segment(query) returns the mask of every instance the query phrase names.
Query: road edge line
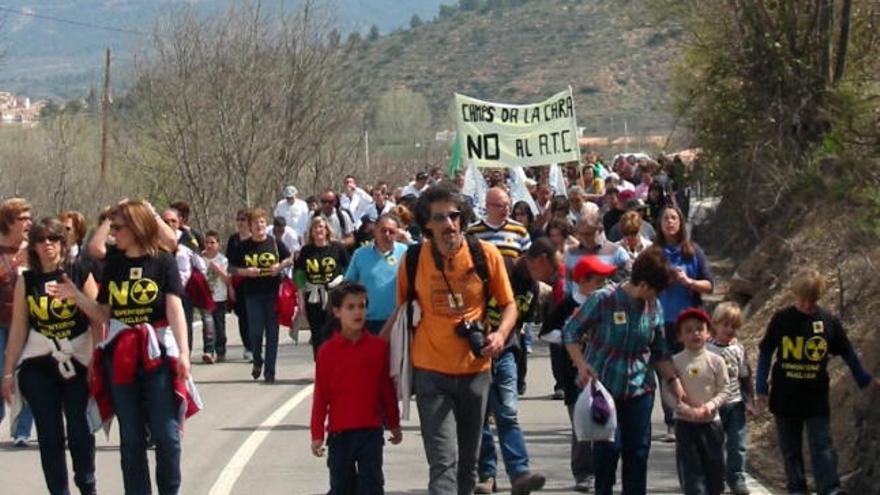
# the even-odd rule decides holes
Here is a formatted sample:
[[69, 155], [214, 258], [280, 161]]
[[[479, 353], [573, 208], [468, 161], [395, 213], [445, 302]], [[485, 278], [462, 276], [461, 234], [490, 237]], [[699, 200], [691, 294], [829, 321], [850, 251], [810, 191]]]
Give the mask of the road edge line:
[[280, 406], [254, 430], [235, 452], [223, 469], [209, 491], [209, 495], [229, 495], [238, 479], [251, 459], [270, 432], [276, 426], [302, 402], [312, 394], [315, 385], [310, 384]]

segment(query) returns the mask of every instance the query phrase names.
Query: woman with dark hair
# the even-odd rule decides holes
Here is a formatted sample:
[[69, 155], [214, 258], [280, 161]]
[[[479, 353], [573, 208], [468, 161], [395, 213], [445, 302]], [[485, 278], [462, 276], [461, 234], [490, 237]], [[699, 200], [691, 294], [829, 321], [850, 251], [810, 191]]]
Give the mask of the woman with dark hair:
[[97, 301], [90, 298], [65, 276], [59, 284], [57, 297], [62, 299], [75, 298], [77, 306], [96, 322], [109, 322], [105, 339], [100, 343], [92, 363], [92, 390], [106, 425], [114, 412], [119, 422], [122, 476], [125, 494], [145, 494], [151, 492], [147, 453], [147, 427], [156, 450], [156, 482], [160, 494], [177, 494], [181, 484], [181, 430], [184, 417], [196, 413], [201, 406], [191, 393], [190, 364], [186, 324], [181, 299], [183, 289], [174, 256], [161, 249], [164, 243], [158, 215], [147, 202], [128, 200], [111, 209], [109, 229], [115, 236], [115, 249], [106, 258]]
[[665, 191], [662, 183], [655, 181], [651, 183], [648, 189], [646, 204], [645, 220], [652, 225], [656, 225], [661, 210], [666, 206], [671, 204], [670, 200]]
[[[684, 216], [677, 207], [669, 205], [662, 209], [659, 216], [655, 244], [660, 247], [675, 272], [675, 278], [668, 288], [662, 292], [658, 297], [663, 307], [668, 346], [673, 354], [681, 351], [683, 347], [676, 338], [675, 323], [678, 312], [691, 307], [702, 307], [702, 294], [709, 294], [713, 291], [714, 283], [709, 265], [702, 250], [689, 239]], [[664, 419], [668, 428], [664, 441], [671, 442], [675, 441], [673, 410], [664, 404]]]
[[528, 231], [531, 240], [533, 240], [546, 235], [543, 230], [539, 226], [535, 224], [535, 216], [527, 202], [522, 200], [517, 202], [513, 205], [511, 217], [525, 226]]
[[2, 393], [7, 402], [11, 401], [15, 388], [14, 368], [21, 394], [31, 408], [37, 429], [43, 474], [50, 494], [69, 494], [65, 453], [65, 442], [69, 447], [73, 461], [75, 483], [82, 494], [95, 494], [95, 441], [88, 424], [86, 412], [89, 395], [87, 372], [95, 342], [101, 339], [102, 325], [93, 325], [90, 336], [90, 321], [83, 312], [77, 310], [75, 300], [58, 297], [58, 286], [65, 274], [88, 298], [96, 298], [98, 290], [94, 278], [87, 270], [68, 261], [69, 253], [63, 224], [55, 218], [44, 218], [30, 229], [28, 249], [29, 267], [17, 280], [13, 305], [13, 317], [5, 366]]
[[[27, 267], [28, 260], [27, 251], [27, 237], [33, 223], [31, 205], [23, 198], [10, 198], [0, 203], [0, 368], [4, 367], [5, 353], [10, 327], [12, 322], [14, 291], [20, 271]], [[26, 407], [18, 414], [17, 423], [14, 428], [13, 437], [15, 446], [24, 447], [30, 435], [32, 420], [30, 409]], [[0, 403], [0, 422], [5, 416], [4, 405]], [[11, 422], [17, 418], [10, 418]]]
[[[636, 257], [629, 280], [619, 284], [608, 285], [592, 293], [564, 326], [563, 335], [567, 351], [578, 371], [577, 385], [585, 388], [594, 377], [602, 383], [614, 399], [617, 417], [617, 429], [613, 442], [593, 442], [594, 463], [596, 472], [595, 494], [610, 495], [614, 487], [618, 458], [622, 459], [622, 492], [631, 495], [646, 494], [647, 464], [651, 442], [651, 415], [653, 408], [655, 385], [655, 370], [672, 389], [672, 396], [681, 402], [685, 395], [667, 347], [663, 329], [664, 311], [657, 301], [657, 294], [665, 290], [675, 273], [659, 248], [650, 248]], [[588, 339], [582, 352], [580, 346], [583, 336]]]
[[[234, 309], [237, 319], [239, 332], [241, 341], [244, 348], [243, 355], [243, 360], [250, 361], [253, 359], [248, 323], [247, 312], [244, 297], [239, 294], [237, 289], [241, 282], [242, 278], [231, 274], [232, 296], [234, 300]], [[250, 226], [248, 220], [248, 209], [239, 209], [236, 214], [236, 231], [229, 238], [227, 242], [225, 255], [227, 259], [232, 259], [236, 257], [243, 242], [250, 238], [251, 234]]]
[[556, 247], [560, 254], [564, 254], [567, 249], [572, 246], [577, 246], [578, 240], [572, 236], [573, 228], [569, 221], [564, 218], [557, 218], [548, 223], [546, 229], [547, 235]]

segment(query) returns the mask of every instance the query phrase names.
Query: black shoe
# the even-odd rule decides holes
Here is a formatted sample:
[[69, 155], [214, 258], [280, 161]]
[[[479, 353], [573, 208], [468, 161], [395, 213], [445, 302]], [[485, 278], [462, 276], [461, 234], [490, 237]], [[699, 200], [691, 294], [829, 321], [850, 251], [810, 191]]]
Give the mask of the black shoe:
[[255, 381], [256, 380], [259, 379], [261, 375], [261, 369], [257, 367], [253, 367], [252, 370], [251, 375]]
[[544, 487], [546, 480], [544, 476], [538, 473], [526, 473], [513, 480], [512, 479], [511, 495], [528, 495], [533, 491], [539, 491]]
[[272, 384], [275, 383], [275, 376], [273, 375], [266, 374], [264, 377], [264, 382], [268, 384]]

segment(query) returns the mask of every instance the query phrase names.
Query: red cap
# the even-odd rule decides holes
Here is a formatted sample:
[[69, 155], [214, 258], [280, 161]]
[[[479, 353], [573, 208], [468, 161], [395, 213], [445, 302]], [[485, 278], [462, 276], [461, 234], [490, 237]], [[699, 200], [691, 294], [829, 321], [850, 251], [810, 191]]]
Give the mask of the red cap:
[[586, 255], [579, 259], [572, 272], [572, 280], [577, 282], [589, 275], [609, 276], [616, 271], [616, 267], [602, 262], [598, 256], [592, 255]]
[[631, 190], [625, 190], [618, 193], [618, 199], [625, 202], [628, 201], [635, 199], [635, 192]]
[[677, 316], [676, 323], [676, 330], [684, 320], [691, 318], [695, 318], [701, 320], [707, 324], [711, 324], [711, 319], [708, 313], [701, 308], [693, 307], [681, 311]]

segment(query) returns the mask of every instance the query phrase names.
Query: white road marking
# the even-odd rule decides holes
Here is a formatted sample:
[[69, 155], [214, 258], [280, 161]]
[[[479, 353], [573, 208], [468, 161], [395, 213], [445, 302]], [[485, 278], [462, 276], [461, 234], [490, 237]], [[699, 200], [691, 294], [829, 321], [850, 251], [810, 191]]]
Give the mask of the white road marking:
[[210, 490], [209, 495], [229, 495], [244, 469], [261, 444], [267, 437], [270, 431], [276, 426], [302, 402], [312, 394], [314, 386], [310, 385], [300, 391], [274, 411], [256, 430], [252, 432], [231, 458]]

